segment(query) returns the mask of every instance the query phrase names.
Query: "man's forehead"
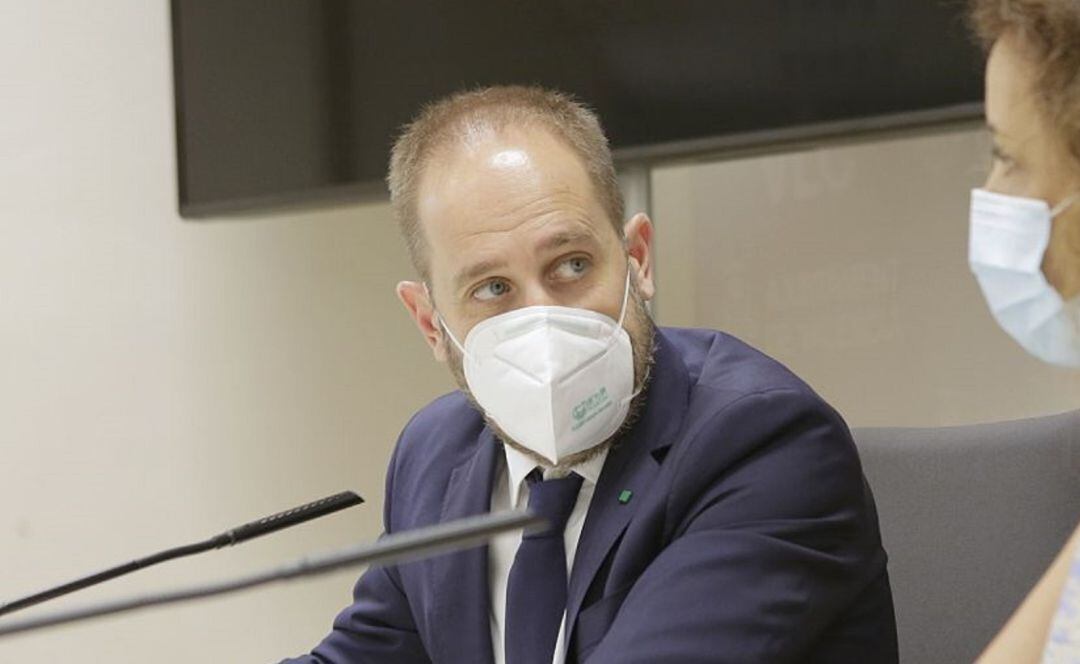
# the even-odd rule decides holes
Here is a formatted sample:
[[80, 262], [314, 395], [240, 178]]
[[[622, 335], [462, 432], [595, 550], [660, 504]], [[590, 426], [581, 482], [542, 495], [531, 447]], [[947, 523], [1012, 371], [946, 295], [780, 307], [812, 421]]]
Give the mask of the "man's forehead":
[[487, 177], [495, 176], [512, 177], [527, 175], [553, 180], [569, 181], [589, 178], [584, 160], [567, 142], [543, 126], [510, 126], [499, 129], [475, 130], [447, 140], [429, 156], [420, 180], [420, 189], [439, 189], [441, 184], [466, 182], [466, 176]]
[[610, 223], [582, 160], [572, 149], [543, 129], [531, 130], [511, 130], [491, 135], [484, 141], [474, 139], [452, 151], [441, 154], [430, 162], [420, 182], [417, 211], [421, 227], [432, 251], [459, 247], [475, 238], [482, 245], [484, 237], [520, 230], [533, 234], [534, 226], [546, 226], [548, 221], [560, 220], [571, 221], [570, 228], [554, 228], [552, 241], [565, 240], [573, 235], [598, 237]]

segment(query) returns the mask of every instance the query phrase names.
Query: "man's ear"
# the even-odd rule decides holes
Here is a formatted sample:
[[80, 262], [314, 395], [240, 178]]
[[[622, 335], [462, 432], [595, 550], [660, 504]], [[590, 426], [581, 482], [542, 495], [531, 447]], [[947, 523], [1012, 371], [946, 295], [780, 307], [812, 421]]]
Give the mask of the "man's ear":
[[440, 362], [445, 362], [447, 358], [446, 337], [439, 325], [438, 318], [427, 289], [422, 282], [402, 281], [396, 286], [396, 294], [406, 309], [432, 351], [435, 359]]
[[635, 280], [639, 292], [645, 301], [651, 300], [655, 294], [655, 285], [653, 279], [653, 265], [652, 246], [654, 229], [651, 221], [645, 213], [637, 213], [624, 226], [623, 230], [626, 248], [629, 255], [632, 268], [635, 272]]

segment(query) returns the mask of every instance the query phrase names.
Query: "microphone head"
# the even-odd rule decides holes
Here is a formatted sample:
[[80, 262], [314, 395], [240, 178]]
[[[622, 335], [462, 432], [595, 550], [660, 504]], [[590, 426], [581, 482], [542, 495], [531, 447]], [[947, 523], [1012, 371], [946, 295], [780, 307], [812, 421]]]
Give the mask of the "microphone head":
[[353, 491], [345, 491], [340, 493], [234, 528], [214, 538], [219, 541], [218, 547], [229, 546], [280, 530], [363, 503], [363, 499]]

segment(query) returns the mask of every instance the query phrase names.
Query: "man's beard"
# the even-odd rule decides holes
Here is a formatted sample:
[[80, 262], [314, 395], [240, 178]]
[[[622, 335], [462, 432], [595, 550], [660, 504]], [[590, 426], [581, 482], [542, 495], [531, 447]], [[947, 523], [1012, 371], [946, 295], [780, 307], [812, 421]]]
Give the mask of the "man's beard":
[[503, 443], [523, 454], [544, 468], [552, 468], [554, 476], [562, 476], [571, 468], [591, 460], [614, 446], [619, 439], [636, 422], [645, 406], [647, 389], [654, 360], [655, 325], [635, 285], [631, 283], [630, 295], [628, 299], [624, 325], [630, 338], [634, 365], [634, 396], [629, 405], [627, 415], [616, 432], [596, 445], [565, 457], [553, 466], [550, 460], [517, 442], [492, 420], [476, 400], [468, 386], [463, 367], [462, 352], [443, 334], [449, 350], [448, 364], [455, 382], [476, 410], [482, 414], [487, 425]]

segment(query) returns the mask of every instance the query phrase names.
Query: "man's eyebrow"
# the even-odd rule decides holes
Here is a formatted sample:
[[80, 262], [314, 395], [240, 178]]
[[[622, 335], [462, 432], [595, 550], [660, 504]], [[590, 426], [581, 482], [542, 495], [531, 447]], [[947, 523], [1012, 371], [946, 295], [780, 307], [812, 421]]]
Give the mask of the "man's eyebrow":
[[457, 273], [454, 279], [455, 286], [459, 288], [478, 277], [489, 272], [497, 270], [506, 266], [507, 262], [501, 259], [492, 259], [490, 260], [484, 260], [466, 267]]
[[[551, 251], [568, 245], [585, 242], [596, 243], [597, 239], [593, 232], [575, 229], [559, 231], [543, 239], [533, 249], [538, 252]], [[482, 275], [504, 268], [508, 263], [503, 259], [491, 259], [478, 262], [464, 268], [455, 275], [453, 282], [456, 288], [461, 288]]]
[[536, 251], [548, 251], [560, 248], [567, 245], [584, 242], [596, 243], [596, 238], [594, 234], [588, 231], [587, 230], [567, 230], [558, 232], [545, 238], [536, 245]]

